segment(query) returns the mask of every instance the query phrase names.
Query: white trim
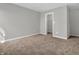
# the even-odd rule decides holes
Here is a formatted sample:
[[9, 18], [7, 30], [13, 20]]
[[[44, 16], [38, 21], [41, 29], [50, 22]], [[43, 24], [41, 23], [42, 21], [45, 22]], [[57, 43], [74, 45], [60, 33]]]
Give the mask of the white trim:
[[75, 36], [79, 37], [79, 35], [71, 34], [71, 36]]
[[62, 39], [67, 39], [65, 40], [69, 39], [66, 37], [61, 37], [61, 36], [54, 35], [54, 37]]
[[48, 35], [45, 33], [41, 33], [39, 34]]
[[[51, 13], [52, 17], [52, 31], [54, 34], [54, 12], [47, 12], [49, 13], [45, 13], [45, 33], [43, 34], [47, 35], [47, 15], [50, 15]], [[52, 36], [54, 35], [53, 33]]]
[[24, 37], [28, 37], [39, 34], [41, 33], [36, 33], [34, 34], [33, 34], [25, 36], [18, 37], [14, 38], [1, 41], [0, 42], [1, 43], [5, 43], [5, 42], [14, 40], [24, 38]]

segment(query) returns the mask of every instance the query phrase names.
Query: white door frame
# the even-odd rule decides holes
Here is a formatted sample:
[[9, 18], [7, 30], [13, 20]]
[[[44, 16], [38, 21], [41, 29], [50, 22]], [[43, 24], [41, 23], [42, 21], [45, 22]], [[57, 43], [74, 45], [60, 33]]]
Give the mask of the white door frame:
[[54, 12], [48, 12], [50, 13], [45, 13], [45, 35], [47, 35], [47, 15], [51, 14], [52, 16], [52, 35], [54, 35]]

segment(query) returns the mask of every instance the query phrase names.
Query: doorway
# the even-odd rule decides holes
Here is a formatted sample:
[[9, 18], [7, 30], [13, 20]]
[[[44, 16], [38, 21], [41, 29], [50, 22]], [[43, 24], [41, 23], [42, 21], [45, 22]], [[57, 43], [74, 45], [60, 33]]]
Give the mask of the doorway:
[[53, 33], [52, 30], [53, 30], [52, 25], [52, 15], [50, 14], [48, 15], [47, 16], [47, 34], [52, 34]]
[[51, 34], [53, 37], [54, 33], [54, 13], [52, 12], [50, 13], [46, 13], [45, 16], [45, 32], [46, 36], [47, 34]]

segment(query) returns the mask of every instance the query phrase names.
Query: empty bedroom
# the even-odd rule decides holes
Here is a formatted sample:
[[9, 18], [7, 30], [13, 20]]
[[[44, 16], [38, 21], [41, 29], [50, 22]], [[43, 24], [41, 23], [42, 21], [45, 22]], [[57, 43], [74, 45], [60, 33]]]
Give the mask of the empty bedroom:
[[0, 3], [0, 55], [79, 55], [79, 3]]

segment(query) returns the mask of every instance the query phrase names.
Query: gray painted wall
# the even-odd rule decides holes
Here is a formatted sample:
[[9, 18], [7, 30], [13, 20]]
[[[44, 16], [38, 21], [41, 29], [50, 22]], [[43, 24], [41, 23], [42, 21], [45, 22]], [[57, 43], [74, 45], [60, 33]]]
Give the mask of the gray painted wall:
[[10, 4], [0, 4], [0, 27], [1, 27], [5, 30], [6, 34], [6, 39], [17, 38], [15, 37], [25, 36], [33, 34], [40, 33], [40, 13], [30, 10], [29, 9], [20, 7], [16, 5]]
[[[55, 22], [54, 29], [54, 34], [55, 36], [59, 36], [65, 38], [67, 38], [67, 7], [65, 6], [61, 7], [60, 7], [50, 11], [49, 12], [54, 12], [54, 19], [56, 23]], [[47, 12], [43, 13], [41, 15], [41, 33], [45, 33], [45, 18], [44, 14], [47, 13]]]
[[70, 34], [70, 26], [69, 15], [69, 7], [67, 5], [67, 35], [69, 38]]
[[67, 37], [67, 7], [65, 6], [63, 7], [61, 7], [54, 10], [55, 16], [54, 16], [56, 24], [55, 23], [54, 30], [54, 34], [55, 36], [59, 36], [65, 38]]
[[48, 32], [52, 33], [53, 29], [52, 31], [52, 15], [48, 15], [47, 18], [47, 32]]
[[72, 35], [76, 35], [74, 36], [78, 35], [79, 37], [79, 10], [78, 6], [72, 6], [74, 7], [70, 7], [69, 11], [69, 15], [70, 27], [70, 34]]
[[41, 17], [40, 24], [40, 32], [41, 34], [45, 34], [45, 15], [44, 14], [46, 13], [41, 13]]

